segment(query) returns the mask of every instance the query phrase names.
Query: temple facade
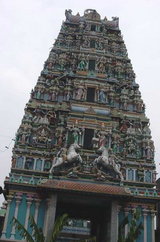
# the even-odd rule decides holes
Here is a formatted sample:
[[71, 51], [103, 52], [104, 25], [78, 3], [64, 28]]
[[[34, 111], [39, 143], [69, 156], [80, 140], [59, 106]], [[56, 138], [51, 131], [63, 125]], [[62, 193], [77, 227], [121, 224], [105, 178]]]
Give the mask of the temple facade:
[[[98, 242], [117, 242], [118, 236], [118, 227], [122, 222], [125, 216], [132, 217], [133, 211], [138, 208], [141, 212], [140, 220], [144, 228], [136, 242], [155, 242], [154, 223], [157, 203], [160, 196], [155, 188], [156, 175], [154, 159], [154, 147], [149, 126], [149, 120], [145, 114], [145, 108], [132, 66], [131, 61], [128, 56], [125, 44], [119, 28], [119, 18], [113, 17], [111, 21], [106, 18], [102, 19], [96, 10], [87, 9], [83, 16], [73, 15], [71, 10], [64, 11], [66, 18], [62, 25], [58, 36], [51, 50], [25, 108], [23, 118], [17, 133], [12, 158], [11, 171], [5, 182], [5, 188], [7, 195], [7, 207], [2, 234], [0, 241], [16, 241], [23, 240], [11, 222], [13, 217], [17, 218], [30, 233], [31, 231], [28, 220], [30, 214], [33, 216], [38, 226], [42, 228], [47, 241], [53, 227], [56, 217], [65, 213], [69, 215], [68, 223], [63, 229], [57, 242], [73, 242], [95, 236]], [[126, 224], [124, 232], [126, 237], [130, 227]]]

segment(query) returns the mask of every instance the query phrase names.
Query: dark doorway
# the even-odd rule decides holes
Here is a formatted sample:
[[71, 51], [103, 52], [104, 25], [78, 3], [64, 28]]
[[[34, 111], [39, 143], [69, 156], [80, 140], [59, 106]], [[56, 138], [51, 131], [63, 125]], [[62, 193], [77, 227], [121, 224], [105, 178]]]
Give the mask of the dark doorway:
[[83, 148], [86, 149], [92, 149], [92, 139], [94, 135], [94, 130], [92, 129], [85, 129], [84, 139], [84, 143]]
[[90, 102], [94, 102], [95, 100], [95, 88], [87, 88], [87, 100], [86, 101]]
[[95, 71], [95, 60], [89, 60], [89, 67], [88, 65], [89, 71]]
[[91, 25], [91, 31], [96, 31], [96, 25]]
[[[110, 205], [105, 202], [106, 204], [105, 206], [101, 204], [101, 205], [96, 204], [98, 205], [91, 204], [91, 202], [87, 201], [87, 198], [85, 198], [86, 204], [83, 204], [82, 200], [80, 200], [79, 204], [72, 202], [68, 203], [59, 202], [57, 206], [56, 217], [65, 213], [69, 214], [69, 222], [70, 222], [69, 226], [67, 225], [65, 229], [63, 229], [61, 233], [57, 242], [74, 242], [82, 240], [87, 239], [90, 237], [96, 237], [97, 241], [98, 242], [106, 242], [108, 241], [107, 236], [109, 239], [109, 235], [110, 215], [111, 217], [110, 209]], [[82, 231], [79, 235], [78, 231], [80, 230]], [[87, 221], [88, 225], [86, 226], [85, 224]], [[92, 200], [94, 200], [93, 197]]]

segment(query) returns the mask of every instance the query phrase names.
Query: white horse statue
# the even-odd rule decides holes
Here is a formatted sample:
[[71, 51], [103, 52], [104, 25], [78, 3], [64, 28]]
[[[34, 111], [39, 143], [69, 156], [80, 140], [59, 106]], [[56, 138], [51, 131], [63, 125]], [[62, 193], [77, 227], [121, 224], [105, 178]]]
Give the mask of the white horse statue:
[[59, 166], [64, 163], [72, 163], [77, 161], [77, 162], [81, 163], [83, 162], [81, 157], [76, 151], [76, 150], [81, 148], [80, 147], [77, 143], [73, 143], [75, 144], [71, 144], [68, 150], [68, 152], [66, 148], [63, 148], [58, 152], [56, 157], [54, 158], [52, 166], [49, 172], [52, 173], [54, 170], [54, 168]]
[[99, 164], [105, 167], [109, 166], [109, 158], [108, 149], [103, 146], [102, 146], [97, 150], [101, 152], [102, 152], [100, 156], [94, 160], [94, 164]]
[[120, 164], [118, 164], [115, 160], [116, 156], [115, 158], [115, 155], [113, 155], [109, 156], [109, 154], [108, 149], [103, 146], [102, 146], [97, 150], [99, 151], [103, 152], [102, 153], [99, 157], [94, 160], [94, 164], [99, 164], [103, 167], [106, 168], [110, 168], [114, 170], [116, 174], [117, 173], [118, 174], [121, 180], [123, 180], [123, 176], [120, 170]]
[[117, 159], [115, 155], [113, 154], [111, 154], [109, 158], [109, 163], [111, 167], [112, 165], [113, 170], [118, 174], [122, 182], [124, 180], [123, 176], [120, 170], [121, 166], [118, 162], [117, 164], [117, 160], [116, 162]]

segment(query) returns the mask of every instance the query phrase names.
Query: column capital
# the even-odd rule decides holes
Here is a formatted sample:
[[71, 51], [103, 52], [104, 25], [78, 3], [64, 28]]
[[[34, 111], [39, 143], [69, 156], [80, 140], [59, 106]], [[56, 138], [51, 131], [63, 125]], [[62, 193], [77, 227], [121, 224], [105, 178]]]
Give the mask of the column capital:
[[149, 211], [149, 210], [144, 208], [142, 211], [143, 215], [143, 216], [147, 216]]

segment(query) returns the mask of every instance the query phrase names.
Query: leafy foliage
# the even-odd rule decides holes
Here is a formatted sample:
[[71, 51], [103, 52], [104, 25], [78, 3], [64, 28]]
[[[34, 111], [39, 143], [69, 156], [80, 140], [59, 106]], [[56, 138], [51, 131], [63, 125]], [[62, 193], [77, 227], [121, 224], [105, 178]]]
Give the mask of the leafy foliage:
[[[27, 241], [28, 242], [43, 242], [45, 241], [45, 237], [44, 237], [42, 229], [37, 226], [39, 225], [36, 224], [34, 219], [33, 216], [30, 216], [29, 218], [29, 222], [30, 226], [32, 229], [32, 233], [30, 234], [20, 222], [14, 217], [12, 221], [15, 228], [20, 233], [21, 237], [26, 239]], [[63, 216], [58, 217], [54, 225], [51, 237], [48, 242], [55, 242], [64, 225], [66, 224], [68, 217], [68, 215], [66, 214], [61, 215]]]
[[60, 233], [64, 225], [65, 226], [66, 224], [68, 219], [68, 215], [67, 214], [63, 214], [63, 215], [58, 217], [55, 222], [51, 237], [49, 240], [49, 242], [56, 242], [56, 240]]
[[[127, 215], [122, 222], [119, 227], [119, 233], [118, 242], [133, 242], [138, 238], [141, 233], [142, 229], [143, 231], [143, 226], [142, 222], [137, 223], [139, 222], [138, 221], [140, 217], [141, 213], [140, 214], [140, 210], [137, 209], [137, 210], [133, 212], [131, 221], [130, 222]], [[123, 234], [124, 229], [127, 224], [129, 225], [129, 231], [126, 237], [126, 239], [124, 234], [124, 232]]]
[[[20, 233], [21, 237], [27, 240], [27, 242], [44, 242], [45, 240], [42, 229], [38, 227], [32, 215], [29, 218], [29, 222], [30, 226], [32, 229], [32, 233], [30, 234], [20, 222], [14, 217], [12, 221], [15, 228]], [[56, 242], [57, 239], [64, 226], [67, 224], [68, 216], [67, 214], [63, 214], [63, 215], [58, 217], [55, 222], [51, 236], [48, 241], [49, 242]], [[82, 240], [79, 240], [79, 242], [96, 242], [96, 238], [95, 237], [91, 238]]]
[[15, 226], [15, 229], [18, 230], [22, 238], [24, 238], [29, 242], [34, 242], [34, 240], [32, 236], [31, 234], [30, 236], [30, 234], [20, 222], [14, 217], [12, 221], [14, 226]]

